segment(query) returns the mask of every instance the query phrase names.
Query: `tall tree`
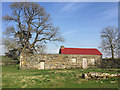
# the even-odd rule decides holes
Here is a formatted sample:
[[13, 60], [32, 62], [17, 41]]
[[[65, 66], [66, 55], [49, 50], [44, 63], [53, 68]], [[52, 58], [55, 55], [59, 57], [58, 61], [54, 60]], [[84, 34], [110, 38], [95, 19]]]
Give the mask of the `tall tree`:
[[108, 55], [112, 56], [112, 58], [116, 58], [115, 57], [118, 53], [118, 39], [119, 41], [118, 36], [118, 29], [117, 28], [112, 26], [107, 26], [109, 27], [106, 27], [102, 30], [101, 35], [102, 42], [100, 47], [103, 52]]
[[[60, 33], [59, 32], [59, 28], [54, 26], [50, 21], [50, 15], [45, 12], [44, 8], [39, 5], [40, 4], [29, 2], [15, 2], [10, 5], [11, 10], [11, 14], [9, 14], [5, 16], [3, 16], [3, 20], [7, 22], [11, 22], [15, 24], [11, 26], [9, 26], [6, 30], [6, 32], [4, 37], [8, 40], [8, 39], [15, 43], [16, 47], [16, 49], [20, 51], [21, 52], [30, 51], [35, 52], [33, 51], [37, 51], [37, 48], [44, 47], [45, 43], [49, 42], [50, 41], [64, 41]], [[43, 44], [40, 44], [41, 43]], [[41, 46], [42, 45], [44, 46]]]

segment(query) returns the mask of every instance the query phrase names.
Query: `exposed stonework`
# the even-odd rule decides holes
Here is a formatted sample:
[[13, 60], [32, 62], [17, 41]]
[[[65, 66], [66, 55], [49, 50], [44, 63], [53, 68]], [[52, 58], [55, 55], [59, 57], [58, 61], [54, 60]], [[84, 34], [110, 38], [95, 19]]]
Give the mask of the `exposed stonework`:
[[119, 77], [120, 75], [120, 74], [116, 74], [118, 73], [114, 74], [105, 73], [95, 72], [90, 72], [82, 74], [82, 78], [87, 79], [107, 79], [111, 77]]
[[101, 68], [120, 68], [120, 59], [103, 59], [101, 63]]
[[[37, 55], [27, 53], [25, 54], [21, 54], [20, 59], [20, 68], [23, 69], [62, 69], [77, 68], [82, 68], [83, 66], [83, 58], [86, 58], [87, 60], [87, 68], [94, 67], [100, 67], [100, 64], [102, 57], [101, 55], [77, 55], [73, 54], [75, 55], [71, 54], [35, 54]], [[93, 60], [90, 59], [94, 59], [94, 63]]]

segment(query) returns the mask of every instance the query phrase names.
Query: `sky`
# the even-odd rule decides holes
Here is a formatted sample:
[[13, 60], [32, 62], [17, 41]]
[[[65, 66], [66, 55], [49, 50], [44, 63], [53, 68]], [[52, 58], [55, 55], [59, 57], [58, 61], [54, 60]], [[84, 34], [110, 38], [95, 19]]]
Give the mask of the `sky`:
[[[52, 18], [51, 22], [56, 26], [60, 27], [60, 31], [65, 40], [65, 42], [49, 42], [47, 45], [46, 53], [59, 53], [59, 49], [61, 45], [66, 46], [64, 47], [81, 48], [95, 48], [100, 49], [97, 47], [99, 47], [101, 42], [100, 33], [102, 30], [104, 28], [108, 26], [114, 26], [118, 27], [118, 3], [116, 2], [38, 2], [40, 3], [36, 2], [41, 6], [45, 8], [46, 12], [50, 14]], [[2, 2], [2, 16], [9, 14], [10, 10], [9, 5], [12, 3], [8, 2]], [[2, 22], [2, 30], [4, 31], [6, 28], [7, 24], [4, 22]], [[4, 52], [4, 48], [3, 46], [3, 50]], [[3, 54], [2, 52], [1, 54]]]

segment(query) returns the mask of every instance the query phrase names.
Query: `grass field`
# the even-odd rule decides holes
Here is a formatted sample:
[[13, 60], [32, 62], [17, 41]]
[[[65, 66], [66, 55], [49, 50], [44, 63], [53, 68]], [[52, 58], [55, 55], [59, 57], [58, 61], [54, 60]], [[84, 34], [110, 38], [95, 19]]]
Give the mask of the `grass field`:
[[[100, 72], [113, 73], [117, 73], [119, 69], [83, 69], [78, 69], [60, 70], [18, 70], [18, 65], [7, 65], [2, 67], [2, 88], [118, 88], [118, 78], [116, 77], [108, 79], [96, 80], [86, 80], [80, 77], [79, 77], [82, 73], [89, 72]], [[111, 83], [111, 81], [114, 81], [114, 83]]]

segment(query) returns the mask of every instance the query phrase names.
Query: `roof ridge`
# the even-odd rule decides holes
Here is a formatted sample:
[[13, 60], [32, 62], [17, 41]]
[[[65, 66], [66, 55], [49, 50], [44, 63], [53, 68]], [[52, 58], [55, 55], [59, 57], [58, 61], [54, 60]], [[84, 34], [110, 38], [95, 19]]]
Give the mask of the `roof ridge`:
[[[96, 49], [99, 50], [97, 48], [71, 48], [72, 49]], [[69, 47], [63, 47], [65, 48], [69, 48], [70, 49]]]
[[102, 55], [102, 53], [96, 48], [70, 48], [64, 47], [66, 48], [61, 49], [61, 53], [64, 54], [78, 54], [91, 55]]

